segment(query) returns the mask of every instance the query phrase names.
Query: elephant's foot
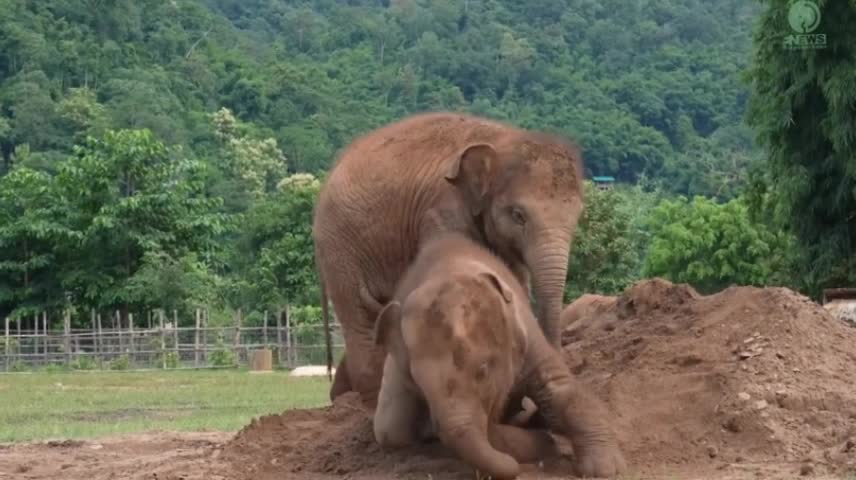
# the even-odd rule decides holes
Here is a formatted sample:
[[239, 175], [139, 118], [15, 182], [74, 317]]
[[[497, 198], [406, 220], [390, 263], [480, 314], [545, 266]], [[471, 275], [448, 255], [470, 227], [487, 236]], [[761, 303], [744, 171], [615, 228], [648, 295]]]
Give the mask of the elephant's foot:
[[334, 402], [337, 397], [352, 390], [350, 380], [348, 375], [345, 357], [343, 356], [336, 370], [329, 394], [331, 402]]
[[520, 463], [532, 463], [558, 457], [560, 453], [557, 445], [549, 433], [545, 430], [526, 429], [509, 425], [497, 424], [491, 424], [488, 428], [489, 442], [497, 450], [510, 456]]
[[627, 463], [617, 443], [611, 442], [585, 445], [573, 444], [575, 460], [574, 465], [577, 475], [584, 478], [589, 477], [609, 478], [618, 476], [627, 470]]

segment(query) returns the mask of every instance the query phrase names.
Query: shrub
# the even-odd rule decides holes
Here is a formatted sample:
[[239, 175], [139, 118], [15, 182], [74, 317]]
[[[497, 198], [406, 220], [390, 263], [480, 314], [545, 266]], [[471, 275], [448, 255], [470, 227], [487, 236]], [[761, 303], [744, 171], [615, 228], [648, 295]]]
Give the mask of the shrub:
[[119, 357], [111, 361], [110, 366], [110, 370], [128, 370], [130, 367], [130, 357], [126, 354], [124, 354]]
[[17, 360], [10, 365], [10, 371], [15, 372], [21, 372], [28, 371], [28, 367], [23, 361], [19, 360]]
[[93, 370], [97, 368], [97, 363], [94, 358], [87, 356], [78, 356], [72, 364], [72, 369], [79, 370]]
[[236, 366], [236, 359], [234, 353], [226, 347], [221, 333], [218, 339], [215, 350], [211, 354], [209, 357], [209, 361], [212, 366], [221, 367], [232, 367]]
[[168, 369], [173, 369], [178, 368], [180, 363], [179, 358], [176, 352], [166, 352], [162, 354], [162, 364]]

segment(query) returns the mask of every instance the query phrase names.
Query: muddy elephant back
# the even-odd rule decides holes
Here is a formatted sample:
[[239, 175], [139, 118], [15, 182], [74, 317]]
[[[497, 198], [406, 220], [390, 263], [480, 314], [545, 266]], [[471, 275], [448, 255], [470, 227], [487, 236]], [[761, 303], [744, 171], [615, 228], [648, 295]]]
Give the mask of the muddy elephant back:
[[422, 169], [452, 161], [468, 146], [480, 142], [495, 143], [504, 137], [520, 135], [521, 131], [512, 126], [490, 120], [459, 113], [438, 112], [414, 115], [374, 130], [353, 141], [341, 154], [329, 177], [332, 182], [340, 178], [369, 180], [373, 177], [385, 177], [400, 175], [422, 175], [426, 173]]
[[587, 317], [615, 305], [616, 297], [591, 294], [584, 294], [572, 303], [566, 306], [561, 315], [560, 322], [563, 330], [579, 320]]

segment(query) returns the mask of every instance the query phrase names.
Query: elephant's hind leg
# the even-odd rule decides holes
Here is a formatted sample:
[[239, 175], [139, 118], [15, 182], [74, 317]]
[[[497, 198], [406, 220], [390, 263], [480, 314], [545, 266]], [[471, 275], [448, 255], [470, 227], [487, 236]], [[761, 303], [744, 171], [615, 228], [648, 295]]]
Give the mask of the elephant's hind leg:
[[332, 385], [330, 391], [330, 400], [333, 401], [339, 396], [352, 390], [347, 370], [346, 358], [343, 356], [340, 361], [335, 373]]
[[[330, 396], [331, 401], [335, 401], [338, 396], [353, 390], [353, 386], [349, 377], [346, 355], [343, 355], [336, 370], [332, 386], [331, 385]], [[379, 314], [383, 307], [383, 302], [376, 299], [371, 295], [365, 286], [361, 286], [359, 290], [359, 299], [367, 313], [368, 318], [374, 320]]]
[[[331, 286], [329, 294], [337, 318], [342, 327], [345, 341], [345, 355], [347, 360], [342, 362], [337, 373], [337, 380], [331, 388], [331, 396], [340, 394], [350, 390], [358, 392], [364, 404], [370, 408], [375, 408], [380, 387], [385, 351], [382, 347], [375, 345], [373, 335], [377, 313], [372, 306], [365, 306], [360, 290], [359, 280], [353, 277], [347, 277], [344, 273], [336, 272], [336, 278], [340, 283], [330, 282]], [[340, 370], [344, 377], [339, 376]]]

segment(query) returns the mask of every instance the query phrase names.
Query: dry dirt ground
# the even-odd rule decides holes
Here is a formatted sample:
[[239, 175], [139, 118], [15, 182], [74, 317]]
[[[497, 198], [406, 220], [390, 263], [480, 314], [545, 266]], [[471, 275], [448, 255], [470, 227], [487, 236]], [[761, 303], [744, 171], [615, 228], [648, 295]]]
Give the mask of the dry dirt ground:
[[[733, 288], [712, 296], [701, 296], [688, 287], [655, 279], [639, 282], [619, 297], [601, 297], [574, 318], [562, 337], [568, 365], [607, 402], [614, 415], [621, 442], [633, 469], [625, 479], [702, 479], [722, 480], [819, 478], [856, 480], [856, 330], [829, 315], [823, 308], [786, 289]], [[372, 439], [370, 419], [351, 394], [328, 408], [294, 411], [258, 418], [237, 433], [155, 433], [94, 440], [0, 446], [0, 479], [56, 479], [79, 480], [124, 479], [176, 480], [209, 479], [235, 480], [312, 479], [474, 479], [473, 471], [451, 457], [437, 444], [395, 452], [381, 452]], [[542, 466], [527, 466], [523, 479], [571, 478], [568, 460], [557, 460]]]

